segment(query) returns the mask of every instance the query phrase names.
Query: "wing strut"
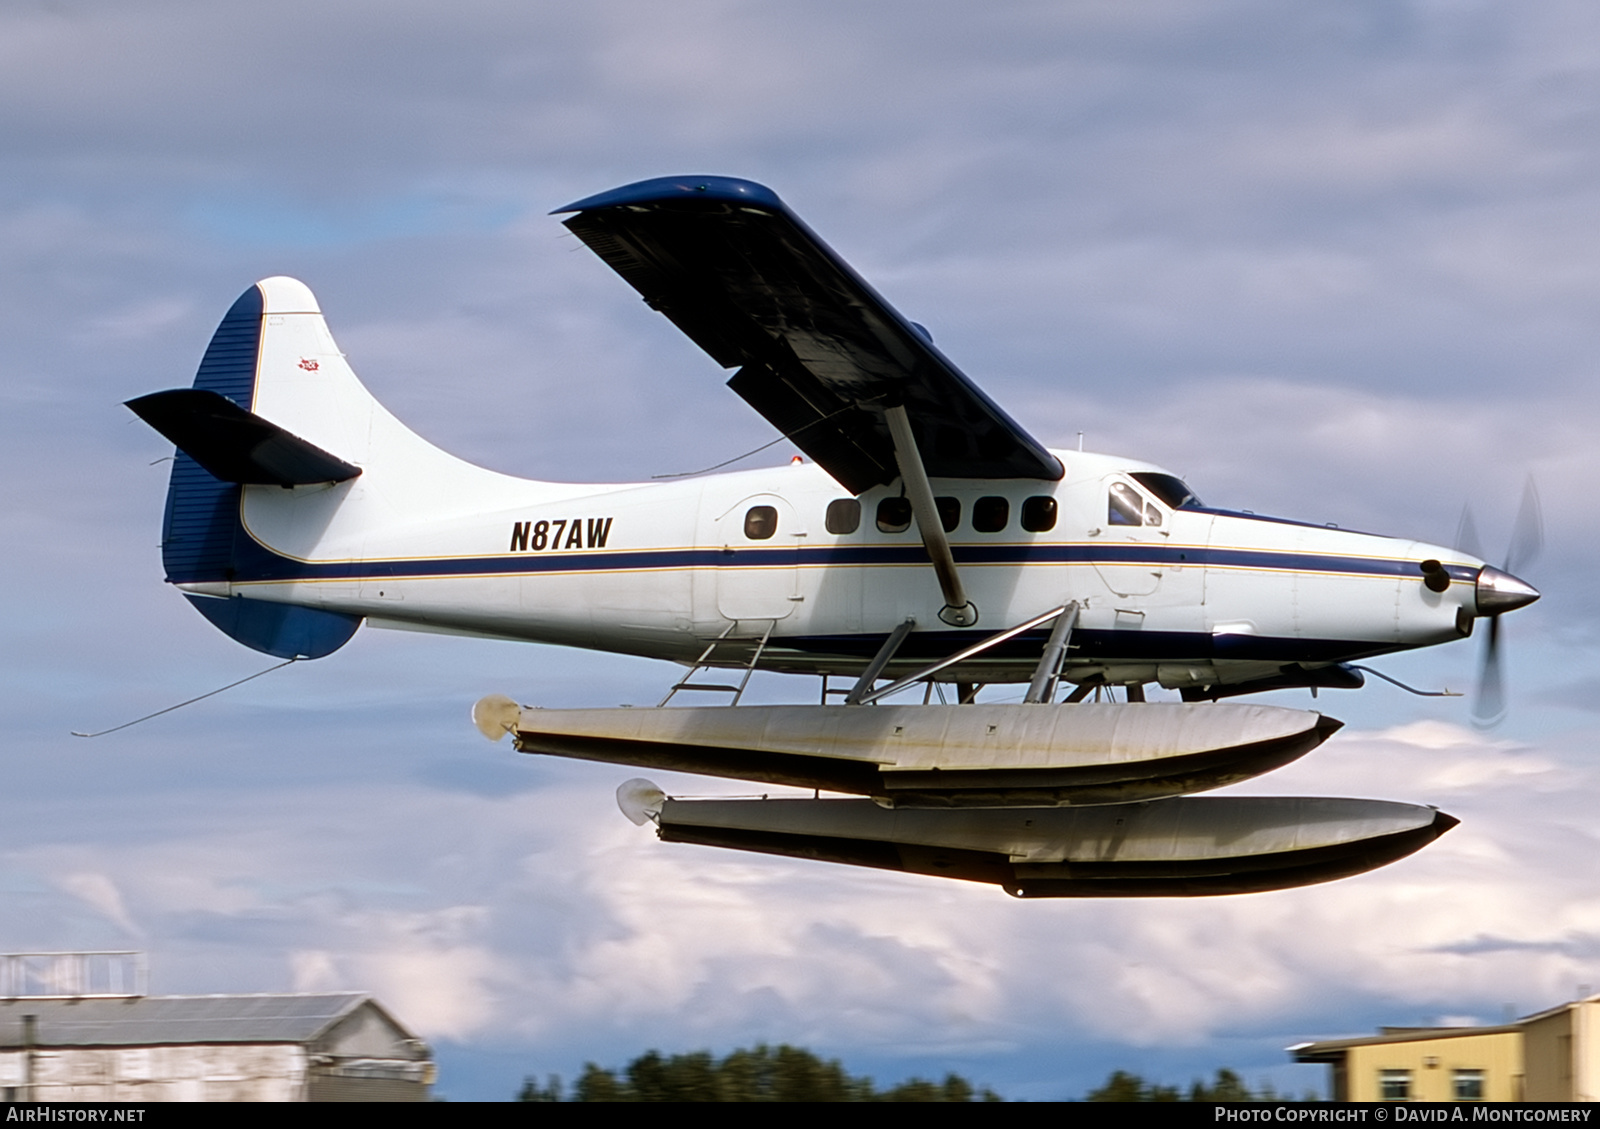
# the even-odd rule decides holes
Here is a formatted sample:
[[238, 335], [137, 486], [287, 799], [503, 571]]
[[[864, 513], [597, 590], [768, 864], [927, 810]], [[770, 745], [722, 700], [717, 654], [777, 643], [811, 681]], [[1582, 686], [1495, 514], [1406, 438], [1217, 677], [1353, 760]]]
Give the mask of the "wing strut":
[[945, 600], [945, 605], [938, 614], [941, 621], [956, 627], [974, 626], [978, 621], [978, 611], [965, 594], [936, 505], [905, 407], [894, 405], [885, 409], [884, 414], [894, 445], [895, 455], [924, 545], [932, 563]]

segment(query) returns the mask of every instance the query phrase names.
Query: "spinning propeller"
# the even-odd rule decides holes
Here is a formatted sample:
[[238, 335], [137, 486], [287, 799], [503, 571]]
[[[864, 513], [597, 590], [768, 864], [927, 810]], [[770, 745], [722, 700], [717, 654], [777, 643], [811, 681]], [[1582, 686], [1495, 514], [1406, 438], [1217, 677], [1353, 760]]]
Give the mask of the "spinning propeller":
[[[1531, 564], [1543, 548], [1543, 526], [1541, 508], [1532, 477], [1527, 482], [1513, 528], [1503, 568], [1485, 565], [1476, 581], [1476, 614], [1489, 620], [1473, 707], [1474, 722], [1484, 729], [1498, 724], [1505, 716], [1506, 706], [1500, 659], [1500, 618], [1504, 613], [1533, 603], [1541, 595], [1537, 590], [1516, 576], [1515, 572]], [[1464, 508], [1456, 539], [1458, 548], [1480, 559], [1486, 558], [1479, 543], [1470, 508]]]

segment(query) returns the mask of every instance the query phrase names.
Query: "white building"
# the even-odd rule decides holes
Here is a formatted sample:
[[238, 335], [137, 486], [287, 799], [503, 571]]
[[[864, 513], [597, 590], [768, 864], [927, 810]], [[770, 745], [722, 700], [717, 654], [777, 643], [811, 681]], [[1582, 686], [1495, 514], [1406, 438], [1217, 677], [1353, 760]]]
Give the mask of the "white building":
[[356, 993], [322, 994], [0, 998], [0, 1096], [8, 1101], [140, 1103], [178, 1101], [423, 1101], [436, 1074], [429, 1049], [367, 995]]

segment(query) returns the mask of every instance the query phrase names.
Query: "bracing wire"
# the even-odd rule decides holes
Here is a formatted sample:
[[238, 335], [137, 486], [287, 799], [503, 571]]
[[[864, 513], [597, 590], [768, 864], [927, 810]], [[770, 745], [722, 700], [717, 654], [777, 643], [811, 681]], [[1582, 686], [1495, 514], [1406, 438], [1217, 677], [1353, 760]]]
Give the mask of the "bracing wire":
[[778, 438], [749, 451], [709, 467], [694, 471], [653, 475], [651, 480], [671, 479], [695, 476], [712, 472], [757, 454], [787, 440], [792, 440], [801, 433], [855, 408], [856, 404], [850, 404], [802, 426], [791, 432], [780, 434]]
[[72, 736], [84, 738], [94, 738], [119, 731], [174, 711], [216, 695], [297, 662], [299, 658], [291, 658], [287, 660], [206, 693], [111, 728], [91, 733], [71, 731]]

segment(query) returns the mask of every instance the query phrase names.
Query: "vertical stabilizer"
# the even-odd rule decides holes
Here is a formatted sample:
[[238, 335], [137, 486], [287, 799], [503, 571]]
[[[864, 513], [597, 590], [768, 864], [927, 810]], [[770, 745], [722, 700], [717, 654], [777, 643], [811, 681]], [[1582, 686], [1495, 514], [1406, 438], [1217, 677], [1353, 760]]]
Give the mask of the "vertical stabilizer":
[[[241, 560], [251, 549], [251, 541], [240, 520], [246, 486], [218, 480], [180, 449], [172, 470], [163, 523], [162, 554], [168, 582], [186, 585], [230, 585], [238, 577]], [[189, 600], [215, 625], [239, 642], [277, 657], [317, 658], [333, 652], [350, 639], [361, 623], [361, 618], [310, 608], [253, 600], [188, 595]], [[280, 279], [257, 284], [243, 293], [226, 314], [205, 351], [192, 387], [216, 393], [249, 412], [257, 402], [264, 328], [276, 315], [272, 307], [298, 295], [283, 293], [290, 288], [273, 285], [292, 281]], [[305, 297], [296, 304], [316, 308], [306, 287], [292, 283]]]
[[181, 586], [207, 618], [231, 637], [258, 650], [285, 657], [320, 657], [342, 646], [361, 624], [360, 616], [319, 607], [324, 595], [315, 583], [300, 583], [306, 567], [329, 566], [349, 577], [369, 555], [392, 555], [403, 532], [460, 519], [465, 498], [484, 510], [508, 509], [563, 489], [478, 468], [441, 450], [407, 428], [368, 392], [339, 349], [309, 288], [292, 278], [274, 277], [257, 282], [231, 306], [204, 354], [192, 388], [208, 395], [157, 393], [130, 402], [131, 408], [181, 446], [171, 477], [163, 530], [163, 556], [168, 581]]

